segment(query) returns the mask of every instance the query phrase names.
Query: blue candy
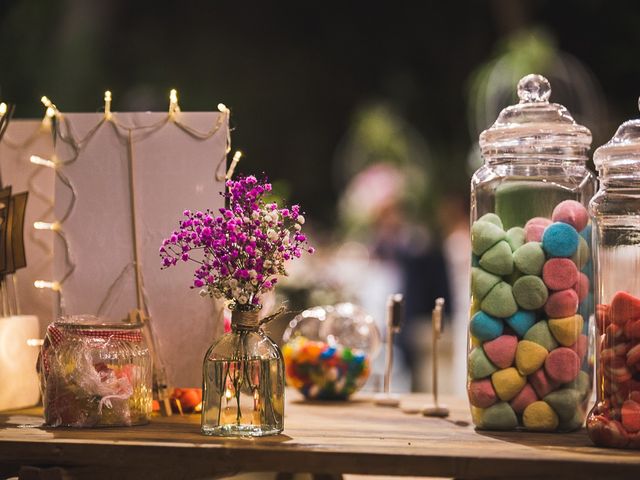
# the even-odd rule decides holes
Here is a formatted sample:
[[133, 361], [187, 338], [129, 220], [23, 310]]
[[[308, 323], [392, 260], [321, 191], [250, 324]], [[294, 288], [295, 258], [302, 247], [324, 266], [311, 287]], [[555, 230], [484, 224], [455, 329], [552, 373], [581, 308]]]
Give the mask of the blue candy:
[[530, 328], [532, 327], [536, 320], [534, 311], [520, 310], [513, 315], [505, 320], [508, 325], [514, 330], [519, 337], [523, 337]]
[[481, 341], [487, 341], [496, 338], [502, 334], [504, 327], [502, 320], [496, 318], [489, 315], [484, 312], [480, 311], [473, 316], [470, 323], [470, 333]]
[[557, 222], [548, 226], [544, 231], [542, 238], [542, 248], [549, 257], [571, 257], [577, 250], [579, 242], [579, 237], [577, 231], [570, 225], [565, 223]]
[[322, 352], [321, 351], [320, 358], [323, 359], [328, 359], [334, 356], [335, 352], [336, 352], [336, 348], [332, 346], [331, 346], [327, 348]]

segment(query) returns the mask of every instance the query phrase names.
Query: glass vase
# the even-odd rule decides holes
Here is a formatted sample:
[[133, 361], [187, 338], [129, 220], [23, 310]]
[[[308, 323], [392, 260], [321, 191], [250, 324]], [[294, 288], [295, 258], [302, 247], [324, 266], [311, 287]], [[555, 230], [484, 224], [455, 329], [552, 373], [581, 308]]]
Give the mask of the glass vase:
[[258, 309], [249, 311], [232, 310], [232, 330], [221, 337], [212, 345], [205, 356], [203, 368], [203, 400], [201, 429], [203, 434], [207, 435], [235, 437], [240, 436], [263, 436], [277, 434], [283, 431], [284, 405], [284, 367], [282, 355], [277, 345], [260, 329]]

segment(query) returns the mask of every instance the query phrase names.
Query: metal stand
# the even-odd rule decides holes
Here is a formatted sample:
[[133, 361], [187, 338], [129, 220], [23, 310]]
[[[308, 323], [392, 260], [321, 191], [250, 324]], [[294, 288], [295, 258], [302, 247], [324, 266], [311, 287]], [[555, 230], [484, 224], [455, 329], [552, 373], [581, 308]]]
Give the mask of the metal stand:
[[387, 304], [387, 316], [386, 320], [387, 326], [386, 355], [386, 360], [384, 380], [384, 392], [375, 396], [374, 403], [379, 406], [398, 407], [400, 403], [400, 395], [391, 393], [391, 377], [393, 366], [393, 342], [395, 334], [400, 332], [404, 317], [404, 300], [402, 294], [395, 294], [388, 297]]
[[438, 298], [435, 303], [435, 307], [432, 313], [432, 367], [433, 365], [432, 378], [433, 404], [423, 408], [422, 413], [425, 416], [440, 417], [445, 417], [449, 416], [449, 410], [446, 406], [438, 404], [438, 341], [440, 337], [442, 328], [442, 312], [445, 302], [444, 298]]

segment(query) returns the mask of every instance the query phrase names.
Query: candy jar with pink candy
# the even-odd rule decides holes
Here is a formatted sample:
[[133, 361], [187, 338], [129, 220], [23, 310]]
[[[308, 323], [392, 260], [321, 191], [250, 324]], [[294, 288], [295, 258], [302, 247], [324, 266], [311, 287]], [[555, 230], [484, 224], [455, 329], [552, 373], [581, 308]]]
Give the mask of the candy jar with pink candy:
[[586, 415], [592, 380], [588, 337], [593, 308], [590, 253], [591, 225], [586, 207], [595, 190], [595, 178], [586, 167], [591, 140], [591, 131], [575, 122], [564, 106], [550, 102], [551, 86], [543, 76], [532, 74], [521, 79], [516, 88], [520, 103], [504, 108], [494, 124], [480, 135], [479, 144], [485, 163], [474, 175], [471, 182], [471, 229], [472, 257], [467, 391], [476, 428], [492, 430], [570, 431], [580, 428]]
[[598, 446], [640, 449], [640, 276], [638, 270], [640, 266], [640, 118], [623, 123], [609, 142], [597, 149], [594, 155], [594, 162], [599, 173], [600, 189], [589, 205], [594, 228], [594, 256], [596, 285], [597, 365], [597, 400], [587, 419], [588, 434]]

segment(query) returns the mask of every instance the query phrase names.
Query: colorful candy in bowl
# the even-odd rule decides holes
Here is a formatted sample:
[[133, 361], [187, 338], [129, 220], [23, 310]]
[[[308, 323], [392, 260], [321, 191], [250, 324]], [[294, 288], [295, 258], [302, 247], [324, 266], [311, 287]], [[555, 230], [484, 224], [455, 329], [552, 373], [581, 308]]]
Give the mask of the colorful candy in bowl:
[[369, 377], [372, 361], [380, 347], [380, 335], [372, 317], [361, 308], [351, 303], [343, 303], [333, 306], [315, 307], [304, 311], [293, 319], [284, 333], [283, 339], [286, 343], [282, 349], [285, 362], [287, 383], [302, 392], [307, 399], [330, 400], [344, 400], [361, 388]]

